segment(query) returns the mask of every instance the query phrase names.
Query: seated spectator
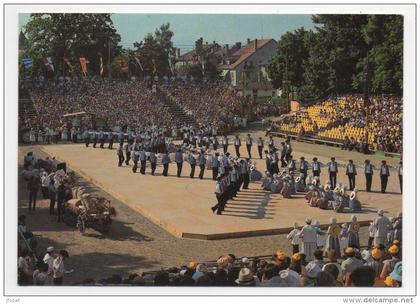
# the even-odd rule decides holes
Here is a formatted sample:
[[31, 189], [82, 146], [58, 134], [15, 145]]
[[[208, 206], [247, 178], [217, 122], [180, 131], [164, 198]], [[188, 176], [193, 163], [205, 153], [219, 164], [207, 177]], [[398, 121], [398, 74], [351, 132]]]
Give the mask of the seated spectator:
[[375, 280], [375, 272], [371, 267], [367, 266], [359, 266], [352, 271], [349, 277], [348, 284], [346, 281], [346, 286], [363, 287], [370, 287], [374, 286]]

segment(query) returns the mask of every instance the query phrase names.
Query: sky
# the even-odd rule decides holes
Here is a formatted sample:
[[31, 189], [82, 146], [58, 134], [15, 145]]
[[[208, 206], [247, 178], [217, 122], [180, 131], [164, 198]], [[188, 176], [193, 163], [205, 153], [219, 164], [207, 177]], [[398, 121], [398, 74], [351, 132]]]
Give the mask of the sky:
[[[247, 38], [253, 39], [258, 38], [273, 38], [277, 40], [285, 33], [296, 29], [302, 27], [306, 29], [313, 29], [313, 24], [311, 19], [311, 15], [270, 15], [208, 14], [113, 14], [111, 17], [118, 32], [121, 36], [121, 45], [126, 48], [132, 48], [134, 42], [143, 40], [147, 33], [154, 32], [154, 30], [162, 24], [169, 22], [174, 35], [172, 40], [175, 46], [180, 48], [182, 53], [193, 49], [195, 41], [201, 37], [203, 37], [204, 42], [211, 42], [215, 41], [221, 45], [230, 44], [237, 42], [246, 42]], [[20, 14], [19, 19], [19, 25], [22, 29], [29, 19], [29, 14]]]

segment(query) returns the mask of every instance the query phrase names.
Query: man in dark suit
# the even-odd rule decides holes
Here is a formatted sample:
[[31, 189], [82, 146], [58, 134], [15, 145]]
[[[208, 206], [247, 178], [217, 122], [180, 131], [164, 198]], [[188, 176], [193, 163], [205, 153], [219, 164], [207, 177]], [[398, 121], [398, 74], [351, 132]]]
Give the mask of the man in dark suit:
[[389, 166], [387, 165], [385, 160], [382, 160], [382, 163], [380, 169], [381, 187], [381, 192], [385, 194], [387, 186], [389, 174]]

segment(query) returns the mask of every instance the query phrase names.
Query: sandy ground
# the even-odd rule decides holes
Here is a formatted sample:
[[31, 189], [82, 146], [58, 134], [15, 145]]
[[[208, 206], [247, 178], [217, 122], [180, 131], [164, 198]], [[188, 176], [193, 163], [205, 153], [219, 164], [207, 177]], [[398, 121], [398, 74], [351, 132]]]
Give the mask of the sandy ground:
[[[27, 214], [27, 226], [38, 236], [39, 244], [39, 252], [42, 254], [47, 246], [53, 246], [58, 249], [65, 249], [69, 251], [70, 257], [66, 264], [68, 269], [72, 268], [76, 271], [65, 276], [65, 284], [71, 284], [87, 278], [100, 279], [114, 274], [125, 275], [134, 272], [139, 272], [158, 269], [182, 264], [190, 260], [204, 261], [217, 259], [221, 254], [232, 253], [239, 257], [244, 256], [267, 255], [271, 254], [280, 248], [290, 254], [291, 248], [284, 235], [264, 236], [208, 241], [177, 238], [151, 222], [139, 213], [79, 176], [79, 183], [84, 185], [92, 191], [111, 199], [118, 212], [118, 216], [114, 220], [111, 230], [107, 235], [101, 235], [90, 228], [85, 235], [81, 235], [76, 229], [57, 222], [57, 217], [49, 215], [47, 201], [40, 200], [36, 211], [31, 213], [27, 211], [27, 195], [26, 184], [19, 175], [19, 214]], [[294, 143], [294, 150], [303, 152], [298, 155], [330, 155], [334, 153], [338, 161], [344, 161], [352, 157], [356, 163], [360, 163], [367, 157], [359, 153], [344, 151], [336, 148], [300, 143]], [[38, 147], [23, 146], [19, 148], [19, 161], [21, 165], [24, 154], [29, 150], [34, 151], [38, 158], [46, 156]], [[361, 228], [360, 235], [362, 245], [367, 243], [367, 228]], [[375, 165], [379, 163], [381, 159], [375, 156], [369, 156]], [[397, 160], [387, 159], [391, 164], [396, 165]], [[395, 182], [390, 186], [396, 191], [398, 186]], [[262, 133], [254, 130], [254, 137]]]

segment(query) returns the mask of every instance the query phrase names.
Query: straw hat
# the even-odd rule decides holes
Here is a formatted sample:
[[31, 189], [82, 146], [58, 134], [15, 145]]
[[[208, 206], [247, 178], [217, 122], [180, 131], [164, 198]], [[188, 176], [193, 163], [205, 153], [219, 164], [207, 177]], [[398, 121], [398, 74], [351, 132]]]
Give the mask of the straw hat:
[[239, 273], [238, 279], [235, 280], [235, 282], [239, 285], [245, 286], [247, 285], [251, 285], [255, 283], [255, 279], [250, 269], [248, 268], [242, 268]]
[[399, 251], [399, 247], [396, 245], [392, 245], [388, 250], [389, 253], [392, 254], [397, 254]]

